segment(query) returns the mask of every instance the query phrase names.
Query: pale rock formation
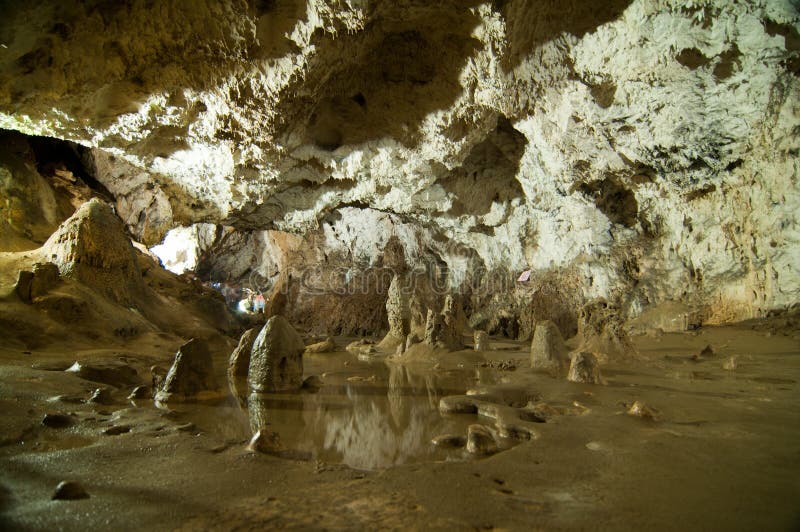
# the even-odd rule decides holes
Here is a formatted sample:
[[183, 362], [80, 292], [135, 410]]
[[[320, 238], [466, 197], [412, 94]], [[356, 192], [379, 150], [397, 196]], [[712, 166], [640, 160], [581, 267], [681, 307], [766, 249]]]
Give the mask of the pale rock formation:
[[328, 353], [332, 352], [336, 350], [336, 343], [332, 337], [328, 336], [325, 340], [306, 346], [305, 352], [313, 354], [316, 353]]
[[267, 321], [259, 333], [252, 347], [248, 376], [248, 384], [251, 392], [276, 392], [298, 390], [302, 386], [303, 378], [303, 362], [302, 357], [305, 347], [301, 337], [283, 316], [274, 316]]
[[477, 330], [474, 333], [474, 351], [483, 351], [491, 349], [488, 332]]
[[240, 338], [238, 345], [230, 355], [228, 367], [228, 374], [235, 377], [247, 377], [250, 364], [252, 348], [257, 337], [260, 331], [256, 328], [251, 328], [244, 332]]
[[559, 330], [553, 322], [546, 320], [541, 322], [537, 323], [531, 346], [530, 360], [532, 368], [546, 370], [560, 375], [564, 373], [569, 366], [570, 362], [567, 349]]
[[[396, 235], [411, 263], [442, 264], [447, 289], [456, 290], [492, 276], [512, 280], [521, 270], [532, 269], [531, 295], [510, 287], [468, 290], [474, 311], [506, 320], [495, 325], [525, 337], [531, 333], [530, 315], [555, 321], [568, 334], [564, 309], [600, 296], [619, 302], [621, 316], [626, 319], [664, 301], [681, 301], [710, 324], [762, 315], [800, 300], [797, 217], [800, 207], [797, 124], [800, 101], [797, 51], [799, 15], [792, 1], [709, 0], [701, 4], [667, 0], [454, 2], [336, 2], [192, 3], [164, 0], [155, 14], [146, 2], [120, 8], [49, 1], [16, 4], [4, 12], [0, 26], [4, 47], [0, 59], [0, 128], [66, 139], [91, 147], [95, 178], [116, 196], [117, 210], [136, 237], [152, 244], [172, 226], [212, 223], [252, 232], [230, 247], [262, 274], [271, 274], [275, 255], [258, 253], [289, 232], [305, 235], [308, 252], [297, 266], [365, 268], [379, 263], [384, 243]], [[376, 332], [385, 323], [383, 289], [372, 287], [369, 295], [353, 303], [361, 325]], [[323, 304], [344, 309], [330, 297], [291, 295], [292, 312], [302, 319]], [[35, 196], [12, 200], [15, 216], [37, 200]], [[332, 321], [350, 319], [356, 312], [328, 313]], [[13, 238], [29, 242], [23, 227]]]
[[636, 350], [628, 335], [619, 308], [603, 299], [598, 299], [585, 304], [580, 311], [578, 318], [578, 328], [579, 350], [597, 353], [602, 357], [621, 358], [636, 356]]
[[567, 380], [578, 383], [603, 384], [604, 382], [601, 375], [599, 363], [596, 356], [590, 352], [578, 351], [572, 354], [572, 358], [567, 377]]
[[135, 252], [130, 240], [126, 235], [122, 224], [109, 205], [98, 199], [92, 199], [84, 204], [56, 230], [43, 246], [43, 253], [46, 258], [56, 264], [62, 277], [78, 281], [120, 304], [130, 305], [143, 294], [145, 289]]
[[176, 355], [173, 363], [155, 396], [156, 401], [163, 403], [170, 401], [191, 401], [211, 395], [219, 391], [214, 373], [212, 356], [205, 342], [197, 339], [192, 339], [180, 347]]
[[462, 348], [463, 344], [461, 332], [459, 325], [458, 314], [455, 301], [453, 297], [449, 295], [445, 298], [443, 309], [441, 313], [436, 313], [433, 309], [428, 309], [425, 328], [424, 342], [433, 347], [451, 350], [457, 350]]
[[468, 427], [466, 443], [466, 449], [469, 453], [479, 455], [487, 455], [496, 453], [498, 449], [497, 443], [491, 431], [485, 425], [473, 424]]
[[16, 293], [23, 302], [31, 302], [35, 299], [44, 295], [58, 284], [60, 277], [58, 267], [52, 263], [35, 263], [31, 271], [19, 271], [18, 278], [15, 288]]
[[387, 296], [386, 309], [389, 325], [389, 332], [380, 344], [382, 348], [389, 349], [393, 349], [402, 343], [404, 350], [406, 338], [411, 329], [408, 293], [409, 288], [402, 275], [396, 273], [393, 277], [388, 290]]

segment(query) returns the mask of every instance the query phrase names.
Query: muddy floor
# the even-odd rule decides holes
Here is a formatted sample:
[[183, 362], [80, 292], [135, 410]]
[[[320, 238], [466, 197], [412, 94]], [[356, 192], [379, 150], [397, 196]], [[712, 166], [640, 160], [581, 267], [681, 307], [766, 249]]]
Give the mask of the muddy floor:
[[[305, 374], [321, 376], [322, 387], [300, 393], [250, 397], [224, 375], [228, 351], [214, 355], [219, 381], [227, 383], [222, 396], [202, 403], [155, 406], [151, 398], [127, 398], [136, 386], [149, 383], [151, 365], [169, 366], [178, 340], [151, 335], [100, 349], [64, 346], [37, 352], [0, 347], [0, 528], [18, 530], [148, 529], [152, 530], [347, 529], [670, 530], [791, 530], [800, 528], [800, 341], [796, 332], [753, 324], [636, 338], [638, 359], [602, 366], [606, 385], [577, 384], [528, 370], [528, 343], [494, 340], [492, 351], [450, 353], [434, 364], [397, 365], [380, 359], [361, 360], [345, 351], [305, 356]], [[495, 428], [497, 420], [478, 414], [440, 414], [441, 398], [470, 392], [505, 408], [538, 405], [534, 439], [501, 438], [499, 453], [478, 458], [461, 449], [434, 448], [430, 439], [442, 434], [464, 434], [470, 423]], [[247, 452], [246, 445], [255, 427], [279, 433], [281, 449], [269, 454]], [[61, 480], [79, 481], [90, 497], [78, 500], [50, 500]], [[627, 413], [636, 400], [647, 407], [644, 418]], [[76, 372], [75, 361], [95, 366]], [[694, 358], [709, 344], [714, 352]]]

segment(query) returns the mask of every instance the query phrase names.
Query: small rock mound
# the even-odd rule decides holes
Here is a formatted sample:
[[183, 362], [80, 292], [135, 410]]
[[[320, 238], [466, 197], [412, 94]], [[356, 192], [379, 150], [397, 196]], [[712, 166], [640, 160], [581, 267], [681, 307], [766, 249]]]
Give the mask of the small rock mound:
[[248, 384], [252, 392], [271, 392], [297, 390], [301, 388], [303, 376], [303, 363], [302, 356], [305, 350], [305, 345], [300, 336], [283, 316], [278, 315], [269, 319], [255, 340], [252, 349], [248, 375]]
[[491, 431], [485, 426], [477, 424], [473, 424], [468, 427], [468, 431], [466, 443], [466, 449], [469, 453], [479, 455], [487, 455], [496, 453], [498, 449], [497, 443]]
[[57, 486], [51, 498], [53, 500], [73, 500], [86, 499], [90, 497], [88, 493], [81, 484], [75, 481], [62, 481]]
[[170, 369], [165, 378], [160, 390], [156, 393], [156, 401], [165, 402], [169, 400], [186, 400], [195, 399], [204, 392], [211, 392], [218, 389], [214, 374], [212, 357], [205, 343], [196, 339], [193, 339], [181, 346]]
[[274, 453], [283, 450], [279, 435], [278, 433], [270, 431], [258, 430], [251, 439], [247, 447], [247, 451], [258, 453]]
[[42, 248], [47, 258], [57, 266], [62, 277], [72, 279], [91, 287], [114, 301], [123, 304], [130, 304], [143, 292], [144, 288], [140, 270], [131, 241], [126, 234], [122, 222], [107, 204], [95, 198], [84, 204], [53, 233]]
[[329, 353], [335, 351], [336, 345], [332, 337], [327, 337], [324, 341], [312, 344], [307, 346], [305, 350], [306, 353]]
[[573, 355], [567, 379], [572, 382], [583, 383], [602, 384], [603, 380], [601, 375], [598, 361], [596, 356], [588, 352], [577, 352]]
[[135, 368], [122, 362], [110, 361], [102, 362], [77, 361], [64, 371], [75, 374], [78, 377], [87, 380], [117, 387], [128, 385], [133, 385], [140, 384], [141, 381]]
[[531, 345], [531, 367], [535, 369], [543, 369], [563, 376], [563, 372], [569, 365], [568, 351], [558, 328], [552, 321], [547, 320], [537, 323]]

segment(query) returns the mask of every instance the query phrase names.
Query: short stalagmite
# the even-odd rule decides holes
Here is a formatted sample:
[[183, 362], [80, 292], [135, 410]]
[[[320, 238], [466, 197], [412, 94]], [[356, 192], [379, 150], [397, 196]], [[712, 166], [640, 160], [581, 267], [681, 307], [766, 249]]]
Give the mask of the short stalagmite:
[[258, 328], [251, 328], [243, 333], [236, 348], [231, 354], [228, 366], [228, 374], [235, 377], [247, 377], [251, 358], [251, 352], [255, 341], [259, 333]]
[[572, 359], [567, 379], [572, 382], [581, 383], [602, 384], [603, 382], [597, 358], [594, 354], [582, 351], [576, 352], [572, 355]]
[[552, 321], [547, 320], [537, 323], [531, 345], [531, 367], [535, 369], [541, 369], [561, 374], [568, 368], [569, 364], [568, 350], [556, 325]]
[[306, 346], [299, 335], [283, 316], [278, 315], [269, 319], [258, 335], [252, 347], [248, 376], [248, 383], [252, 392], [275, 392], [297, 390], [301, 388], [303, 380], [303, 361], [302, 356]]
[[157, 402], [165, 402], [173, 400], [193, 400], [215, 393], [218, 389], [214, 373], [212, 357], [205, 342], [197, 339], [192, 339], [180, 347], [172, 365], [155, 397]]

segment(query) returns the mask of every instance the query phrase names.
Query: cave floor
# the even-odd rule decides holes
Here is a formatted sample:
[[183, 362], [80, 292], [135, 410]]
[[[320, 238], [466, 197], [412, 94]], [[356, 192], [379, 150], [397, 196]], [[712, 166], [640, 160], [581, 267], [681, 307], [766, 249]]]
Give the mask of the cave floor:
[[[223, 399], [200, 404], [173, 404], [157, 409], [150, 400], [126, 400], [131, 382], [113, 387], [111, 404], [81, 403], [99, 385], [62, 370], [78, 360], [123, 362], [146, 376], [153, 364], [168, 366], [173, 355], [165, 353], [163, 337], [145, 335], [121, 345], [91, 350], [61, 346], [28, 353], [0, 347], [0, 527], [18, 530], [153, 529], [491, 529], [725, 530], [788, 529], [800, 526], [800, 396], [800, 343], [796, 332], [756, 324], [701, 329], [695, 332], [635, 337], [640, 358], [603, 366], [606, 385], [576, 384], [527, 370], [527, 343], [495, 340], [493, 351], [451, 353], [436, 364], [401, 365], [359, 360], [346, 352], [305, 356], [305, 374], [323, 376], [323, 387], [314, 393], [273, 395], [256, 402], [240, 395], [234, 382]], [[537, 426], [538, 438], [531, 441], [503, 441], [502, 452], [481, 459], [461, 451], [433, 449], [428, 440], [439, 433], [464, 432], [470, 423], [494, 424], [477, 414], [442, 415], [437, 411], [440, 397], [482, 388], [496, 391], [506, 401], [535, 400], [559, 412]], [[278, 432], [285, 450], [275, 454], [253, 454], [245, 446], [255, 423]], [[91, 495], [87, 500], [53, 501], [50, 496], [60, 480], [78, 480]], [[635, 400], [656, 410], [655, 421], [625, 414]], [[64, 429], [41, 425], [46, 413], [68, 414]], [[716, 353], [697, 362], [690, 358], [710, 343]], [[227, 352], [214, 357], [218, 371], [224, 371]], [[732, 355], [738, 358], [735, 371], [722, 368]], [[103, 434], [111, 427], [122, 427], [124, 434]]]

